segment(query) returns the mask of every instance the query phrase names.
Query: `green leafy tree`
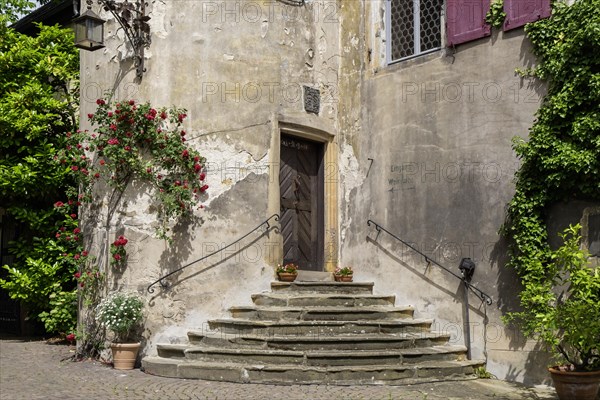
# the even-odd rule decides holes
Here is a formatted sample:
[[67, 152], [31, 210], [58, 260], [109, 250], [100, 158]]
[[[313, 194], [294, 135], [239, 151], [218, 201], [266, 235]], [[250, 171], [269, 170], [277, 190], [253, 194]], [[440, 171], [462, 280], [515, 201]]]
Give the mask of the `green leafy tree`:
[[35, 5], [35, 2], [27, 0], [0, 0], [0, 23], [4, 25], [13, 22], [17, 21], [19, 17], [25, 14], [33, 9]]
[[520, 294], [521, 305], [526, 312], [514, 315], [528, 333], [536, 332], [537, 324], [536, 315], [544, 315], [553, 303], [552, 282], [547, 278], [551, 272], [552, 253], [549, 247], [546, 223], [548, 207], [557, 202], [577, 199], [600, 201], [600, 0], [577, 0], [570, 6], [563, 2], [554, 1], [552, 17], [526, 26], [526, 32], [533, 45], [534, 52], [539, 60], [539, 64], [533, 71], [534, 75], [548, 82], [548, 92], [531, 129], [528, 141], [518, 138], [514, 140], [514, 147], [523, 164], [516, 175], [516, 192], [509, 205], [507, 223], [504, 228], [504, 233], [513, 240], [510, 265], [515, 268], [521, 279], [524, 288]]
[[[71, 30], [42, 26], [37, 37], [24, 36], [0, 22], [0, 206], [24, 226], [29, 233], [13, 244], [12, 252], [17, 257], [13, 266], [4, 268], [8, 270], [8, 278], [0, 281], [0, 285], [14, 298], [26, 303], [32, 312], [44, 321], [49, 331], [67, 332], [75, 326], [76, 304], [72, 302], [75, 288], [74, 273], [78, 267], [77, 255], [82, 252], [77, 216], [77, 197], [67, 199], [67, 193], [76, 193], [75, 181], [67, 167], [54, 160], [66, 141], [66, 132], [76, 130], [77, 119], [79, 59]], [[57, 208], [54, 204], [59, 199], [66, 202]]]

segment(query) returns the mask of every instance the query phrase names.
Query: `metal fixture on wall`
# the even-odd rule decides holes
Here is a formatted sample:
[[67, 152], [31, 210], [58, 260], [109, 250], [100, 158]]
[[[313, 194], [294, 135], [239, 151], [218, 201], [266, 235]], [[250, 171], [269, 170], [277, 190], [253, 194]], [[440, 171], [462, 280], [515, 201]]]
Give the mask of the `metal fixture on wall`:
[[[143, 0], [123, 1], [109, 0], [97, 0], [97, 3], [112, 14], [123, 29], [127, 38], [131, 44], [134, 52], [134, 65], [136, 69], [136, 75], [140, 80], [145, 71], [144, 64], [144, 49], [148, 47], [151, 43], [151, 38], [150, 27], [148, 23], [150, 17], [146, 15], [146, 2]], [[90, 51], [94, 51], [104, 47], [104, 25], [105, 21], [92, 11], [93, 0], [86, 0], [87, 6], [87, 10], [80, 16], [73, 20], [75, 31], [75, 46], [82, 49]]]
[[302, 6], [305, 4], [305, 0], [278, 0], [282, 3], [289, 5], [298, 6]]

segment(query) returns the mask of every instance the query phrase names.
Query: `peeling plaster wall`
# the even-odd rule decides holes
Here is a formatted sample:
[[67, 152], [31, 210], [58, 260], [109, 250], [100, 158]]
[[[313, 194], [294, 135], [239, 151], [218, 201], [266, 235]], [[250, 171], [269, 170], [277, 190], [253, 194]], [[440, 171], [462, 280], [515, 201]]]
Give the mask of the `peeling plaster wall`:
[[[106, 90], [114, 90], [117, 99], [151, 100], [156, 106], [175, 105], [189, 109], [186, 129], [190, 142], [207, 156], [209, 195], [193, 222], [177, 228], [173, 247], [152, 238], [151, 194], [141, 188], [132, 188], [108, 229], [102, 225], [102, 210], [89, 210], [86, 223], [95, 233], [92, 245], [102, 264], [107, 244], [118, 234], [127, 234], [132, 245], [130, 264], [124, 274], [110, 273], [109, 286], [136, 289], [148, 297], [145, 354], [155, 354], [155, 343], [184, 341], [187, 329], [204, 329], [206, 320], [226, 316], [228, 306], [250, 304], [250, 294], [268, 290], [279, 243], [276, 236], [261, 237], [247, 248], [235, 248], [177, 274], [168, 289], [146, 294], [146, 286], [163, 274], [206, 255], [241, 236], [269, 215], [274, 176], [278, 176], [277, 120], [286, 119], [302, 125], [333, 127], [327, 132], [333, 136], [327, 161], [335, 161], [326, 176], [337, 188], [337, 231], [326, 232], [339, 238], [339, 247], [330, 249], [333, 262], [355, 266], [355, 280], [374, 281], [376, 292], [397, 295], [397, 304], [414, 304], [417, 317], [436, 319], [434, 329], [450, 332], [455, 343], [464, 343], [461, 283], [381, 234], [378, 238], [366, 223], [370, 217], [458, 273], [457, 265], [462, 257], [471, 257], [478, 264], [473, 283], [494, 297], [494, 305], [485, 310], [476, 297], [470, 296], [473, 357], [488, 357], [488, 369], [498, 377], [534, 383], [541, 382], [546, 355], [501, 322], [500, 315], [516, 305], [517, 279], [506, 267], [506, 245], [497, 233], [504, 219], [504, 209], [513, 192], [512, 176], [518, 165], [509, 141], [515, 135], [526, 136], [545, 89], [536, 82], [515, 77], [514, 68], [532, 66], [535, 62], [522, 28], [459, 46], [455, 52], [446, 49], [394, 65], [385, 66], [385, 18], [382, 1], [308, 1], [300, 9], [277, 2], [191, 1], [154, 1], [149, 4], [153, 44], [146, 53], [146, 72], [141, 82], [134, 82], [130, 49], [109, 15], [107, 48], [95, 53], [82, 53], [82, 116], [95, 110], [95, 99]], [[321, 110], [318, 117], [303, 111], [302, 84], [321, 89]]]
[[[153, 44], [145, 52], [145, 72], [140, 83], [135, 78], [131, 47], [112, 15], [96, 10], [106, 21], [106, 48], [93, 53], [81, 52], [82, 116], [95, 112], [95, 102], [105, 91], [114, 91], [114, 99], [134, 99], [139, 102], [149, 101], [157, 107], [174, 105], [188, 109], [185, 127], [188, 141], [206, 157], [208, 195], [192, 221], [175, 227], [173, 245], [169, 246], [153, 236], [156, 221], [152, 211], [152, 192], [143, 187], [129, 187], [110, 221], [106, 225], [106, 204], [86, 210], [83, 216], [90, 246], [108, 275], [108, 289], [122, 288], [142, 293], [148, 302], [144, 354], [156, 354], [155, 343], [185, 341], [188, 329], [205, 329], [207, 319], [226, 317], [230, 306], [251, 304], [250, 294], [268, 290], [278, 260], [273, 257], [278, 242], [275, 234], [260, 236], [260, 231], [244, 241], [169, 278], [170, 289], [164, 291], [157, 285], [154, 293], [147, 293], [146, 287], [161, 276], [227, 245], [248, 232], [269, 216], [269, 185], [279, 167], [272, 144], [274, 136], [279, 135], [277, 121], [289, 115], [301, 123], [305, 117], [313, 125], [336, 127], [338, 115], [338, 75], [341, 52], [337, 1], [309, 1], [301, 8], [277, 2], [214, 0], [155, 1], [148, 4]], [[108, 268], [107, 247], [119, 233], [128, 237], [129, 260], [125, 272]], [[321, 109], [318, 117], [304, 112], [303, 85], [321, 89]], [[83, 129], [89, 128], [82, 117]]]
[[[517, 305], [518, 281], [512, 270], [506, 269], [507, 245], [498, 233], [504, 221], [505, 207], [514, 192], [513, 175], [518, 167], [518, 161], [511, 149], [511, 138], [516, 135], [526, 136], [545, 89], [538, 81], [520, 79], [514, 69], [530, 67], [536, 62], [522, 28], [509, 33], [495, 32], [492, 37], [461, 45], [454, 51], [447, 49], [391, 65], [385, 65], [385, 15], [382, 1], [363, 1], [363, 23], [342, 24], [342, 37], [362, 37], [361, 44], [344, 56], [340, 74], [340, 91], [344, 94], [340, 102], [340, 210], [341, 264], [355, 266], [355, 280], [374, 281], [376, 292], [396, 294], [398, 303], [415, 305], [417, 318], [435, 318], [434, 328], [451, 334], [454, 344], [464, 344], [463, 288], [460, 281], [433, 265], [428, 267], [424, 259], [383, 233], [377, 237], [374, 227], [367, 227], [367, 220], [372, 219], [456, 273], [461, 258], [470, 257], [478, 264], [473, 283], [494, 298], [494, 304], [486, 310], [477, 297], [470, 294], [471, 338], [474, 358], [488, 358], [487, 369], [500, 378], [537, 384], [547, 378], [543, 367], [548, 359], [534, 342], [528, 342], [513, 329], [504, 325], [499, 317]], [[343, 49], [351, 47], [352, 40], [344, 40]]]

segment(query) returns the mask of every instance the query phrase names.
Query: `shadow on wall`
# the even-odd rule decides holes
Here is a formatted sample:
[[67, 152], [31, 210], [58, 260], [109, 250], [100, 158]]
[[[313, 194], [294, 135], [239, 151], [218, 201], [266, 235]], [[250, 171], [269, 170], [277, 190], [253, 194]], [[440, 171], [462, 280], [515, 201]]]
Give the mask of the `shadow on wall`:
[[[220, 258], [211, 264], [181, 279], [177, 278], [185, 272], [179, 271], [167, 278], [172, 282], [161, 288], [160, 283], [154, 286], [161, 291], [150, 299], [151, 304], [156, 298], [165, 298], [168, 291], [185, 282], [224, 264], [231, 260], [240, 257], [238, 256], [257, 244], [264, 236], [269, 236], [270, 232], [274, 231], [278, 233], [278, 227], [270, 227], [269, 229], [263, 232], [258, 236], [243, 246], [238, 248], [234, 251], [228, 251], [224, 257], [222, 251], [226, 249], [223, 247], [212, 253], [188, 264], [190, 266], [204, 259], [217, 258]], [[175, 271], [179, 268], [181, 268], [181, 262], [177, 263], [171, 261], [172, 271]], [[164, 275], [169, 274], [168, 270]]]
[[[374, 245], [384, 254], [397, 264], [403, 267], [426, 282], [433, 287], [453, 298], [456, 304], [457, 303], [463, 304], [464, 295], [462, 282], [458, 281], [456, 288], [456, 291], [452, 291], [436, 282], [431, 279], [425, 274], [429, 268], [439, 268], [432, 264], [428, 266], [426, 265], [423, 272], [407, 262], [400, 256], [385, 248], [377, 241], [368, 236], [367, 235], [366, 241]], [[469, 305], [469, 310], [474, 312], [486, 321], [486, 313], [471, 303]], [[409, 252], [411, 250], [406, 247]]]
[[[531, 350], [525, 350], [528, 340], [515, 326], [505, 326], [505, 336], [510, 337], [509, 348], [514, 351], [527, 351], [528, 355], [524, 367], [520, 370], [512, 366], [505, 379], [517, 381], [522, 374], [524, 384], [528, 385], [537, 384], [543, 380], [545, 384], [550, 382], [547, 368], [551, 363], [551, 356], [543, 344], [536, 343]], [[570, 225], [579, 223], [588, 227], [588, 233], [595, 230], [600, 232], [600, 227], [589, 226], [589, 215], [595, 215], [589, 211], [598, 209], [599, 204], [595, 202], [573, 201], [553, 205], [548, 211], [547, 223], [548, 235], [548, 240], [551, 248], [555, 249], [562, 244], [558, 234]], [[510, 241], [506, 238], [502, 238], [494, 247], [490, 257], [492, 264], [497, 266], [498, 272], [498, 306], [503, 315], [509, 312], [515, 312], [521, 309], [518, 295], [522, 287], [521, 283], [514, 269], [505, 267], [509, 260], [508, 246]], [[591, 243], [583, 243], [588, 247]]]

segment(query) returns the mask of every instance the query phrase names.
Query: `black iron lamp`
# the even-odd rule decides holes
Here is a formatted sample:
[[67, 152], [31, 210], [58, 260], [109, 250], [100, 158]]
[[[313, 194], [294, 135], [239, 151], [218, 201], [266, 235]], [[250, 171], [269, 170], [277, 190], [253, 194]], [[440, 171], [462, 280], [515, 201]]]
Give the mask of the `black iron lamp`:
[[470, 282], [474, 273], [475, 267], [476, 266], [474, 262], [469, 258], [463, 258], [460, 263], [459, 268], [461, 272], [464, 281]]
[[94, 51], [99, 49], [105, 47], [103, 42], [104, 34], [104, 24], [106, 21], [101, 18], [89, 8], [85, 12], [75, 19], [73, 21], [75, 33], [75, 47], [90, 51]]
[[[136, 68], [136, 75], [140, 80], [145, 71], [144, 64], [144, 49], [150, 46], [151, 42], [150, 27], [148, 23], [150, 17], [146, 15], [146, 5], [145, 0], [134, 0], [131, 2], [128, 0], [119, 1], [115, 0], [96, 0], [102, 7], [113, 15], [124, 31], [127, 38], [131, 44], [134, 52], [134, 65]], [[82, 49], [90, 51], [94, 51], [104, 47], [104, 25], [105, 21], [92, 11], [93, 0], [86, 0], [87, 6], [87, 10], [80, 16], [72, 21], [75, 25], [75, 46]]]

